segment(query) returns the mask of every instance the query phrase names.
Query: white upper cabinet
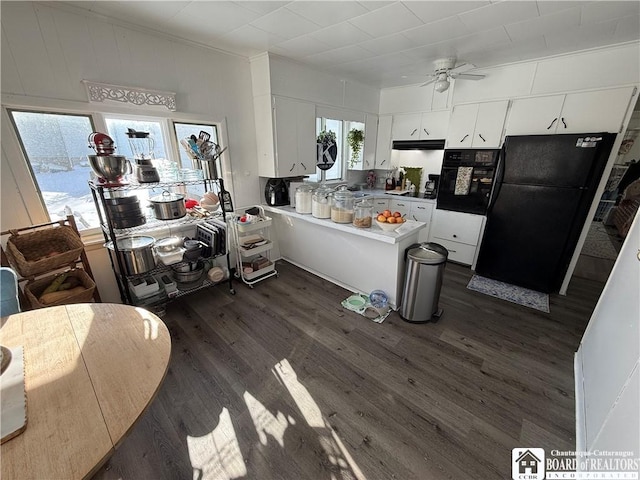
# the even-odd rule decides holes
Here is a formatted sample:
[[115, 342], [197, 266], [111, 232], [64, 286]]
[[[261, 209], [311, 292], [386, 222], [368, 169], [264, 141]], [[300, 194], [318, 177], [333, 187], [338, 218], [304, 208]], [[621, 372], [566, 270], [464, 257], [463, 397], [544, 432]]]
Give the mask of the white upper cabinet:
[[[284, 177], [306, 175], [315, 173], [316, 156], [315, 127], [315, 104], [299, 101], [287, 98], [268, 95], [254, 98], [256, 129], [259, 163], [259, 175], [267, 177]], [[270, 102], [269, 108], [267, 102]]]
[[370, 170], [375, 168], [376, 158], [376, 153], [378, 134], [378, 116], [374, 114], [366, 114], [365, 118], [364, 137], [364, 143], [362, 153], [359, 157], [359, 161], [349, 168], [351, 170]]
[[567, 94], [565, 99], [560, 117], [557, 122], [557, 133], [619, 132], [622, 126], [625, 114], [630, 103], [633, 87], [623, 88], [588, 92]]
[[512, 106], [506, 128], [506, 135], [521, 135], [567, 133], [610, 132], [615, 133], [620, 131], [632, 94], [632, 87], [614, 89], [530, 98], [514, 100]]
[[393, 119], [392, 136], [393, 140], [418, 140], [420, 136], [421, 119], [422, 115], [419, 113], [415, 114], [405, 114], [393, 115]]
[[375, 168], [382, 169], [391, 168], [390, 165], [392, 129], [393, 117], [390, 115], [383, 115], [378, 117], [375, 163]]
[[502, 132], [509, 102], [505, 100], [472, 104], [458, 105], [454, 107], [449, 124], [449, 129], [447, 135], [447, 148], [500, 148]]
[[437, 111], [413, 114], [403, 114], [393, 115], [393, 119], [392, 136], [393, 140], [420, 140], [445, 139], [449, 125], [449, 111]]
[[449, 125], [450, 115], [450, 111], [434, 111], [421, 114], [420, 137], [421, 140], [430, 140], [445, 139], [447, 136]]

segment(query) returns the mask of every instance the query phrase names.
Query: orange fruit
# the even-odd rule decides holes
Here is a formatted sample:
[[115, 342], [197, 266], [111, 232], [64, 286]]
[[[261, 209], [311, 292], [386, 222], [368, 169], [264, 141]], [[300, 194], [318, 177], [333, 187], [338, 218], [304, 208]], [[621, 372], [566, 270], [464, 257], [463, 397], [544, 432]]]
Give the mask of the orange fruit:
[[402, 214], [400, 212], [396, 211], [393, 214], [394, 217], [402, 217]]
[[386, 222], [386, 218], [383, 214], [379, 214], [377, 218], [378, 221], [382, 223]]
[[392, 212], [389, 210], [385, 210], [381, 213], [386, 217], [390, 217], [392, 216]]
[[387, 218], [387, 223], [396, 223], [396, 220], [398, 220], [394, 217], [392, 216]]

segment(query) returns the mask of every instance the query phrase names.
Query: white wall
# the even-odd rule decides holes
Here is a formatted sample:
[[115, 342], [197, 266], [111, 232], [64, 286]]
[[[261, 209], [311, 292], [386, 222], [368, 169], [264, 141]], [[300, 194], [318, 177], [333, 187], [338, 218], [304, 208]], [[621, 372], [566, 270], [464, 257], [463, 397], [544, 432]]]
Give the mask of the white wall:
[[[169, 38], [133, 29], [68, 7], [44, 3], [20, 2], [2, 2], [1, 76], [2, 106], [57, 107], [71, 111], [102, 110], [102, 106], [89, 105], [82, 79], [120, 85], [176, 92], [177, 112], [165, 111], [163, 115], [182, 120], [195, 118], [223, 123], [222, 137], [228, 141], [228, 156], [232, 178], [231, 188], [237, 205], [248, 205], [260, 202], [250, 68], [248, 59], [176, 41]], [[46, 213], [39, 203], [15, 137], [3, 113], [2, 122], [1, 192], [0, 197], [1, 209], [0, 228], [4, 230], [47, 221]], [[93, 270], [111, 269], [104, 252], [91, 251]], [[154, 115], [158, 112], [139, 108], [104, 106], [105, 111]], [[114, 284], [103, 286], [106, 292], [114, 293]], [[102, 294], [107, 300], [118, 301], [120, 297]]]

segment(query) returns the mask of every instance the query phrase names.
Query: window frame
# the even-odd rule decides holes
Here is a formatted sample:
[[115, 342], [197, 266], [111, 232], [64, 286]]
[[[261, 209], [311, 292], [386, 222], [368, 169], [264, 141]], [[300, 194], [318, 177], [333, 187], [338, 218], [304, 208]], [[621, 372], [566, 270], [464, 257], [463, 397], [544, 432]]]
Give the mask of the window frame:
[[[3, 95], [1, 107], [2, 122], [2, 148], [3, 168], [8, 167], [13, 175], [28, 218], [23, 220], [33, 225], [51, 221], [36, 178], [33, 174], [10, 111], [19, 111], [48, 114], [88, 116], [95, 131], [107, 132], [105, 117], [147, 119], [160, 122], [168, 143], [166, 152], [169, 159], [181, 162], [179, 151], [180, 146], [175, 131], [174, 123], [189, 123], [216, 126], [219, 144], [223, 149], [228, 143], [226, 125], [226, 120], [213, 120], [200, 114], [194, 114], [182, 112], [170, 112], [165, 109], [123, 107], [104, 104], [81, 104], [75, 101], [24, 98], [11, 95]], [[85, 245], [104, 243], [104, 237], [101, 227], [80, 230], [81, 237]], [[227, 156], [223, 156], [220, 175], [223, 179], [227, 190], [233, 191], [233, 186], [230, 163]]]

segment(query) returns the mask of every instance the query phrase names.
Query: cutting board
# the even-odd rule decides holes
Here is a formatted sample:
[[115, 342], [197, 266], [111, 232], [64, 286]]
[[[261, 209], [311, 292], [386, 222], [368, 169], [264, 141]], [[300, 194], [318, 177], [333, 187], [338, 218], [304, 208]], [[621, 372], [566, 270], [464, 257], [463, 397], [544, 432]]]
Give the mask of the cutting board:
[[11, 357], [9, 364], [0, 376], [0, 417], [3, 421], [0, 423], [1, 443], [8, 441], [21, 433], [25, 430], [27, 421], [26, 414], [26, 403], [23, 347], [19, 347], [10, 349]]

